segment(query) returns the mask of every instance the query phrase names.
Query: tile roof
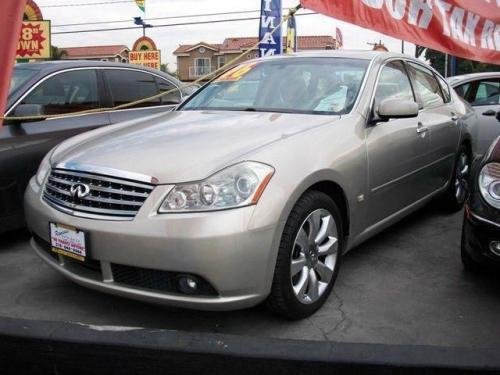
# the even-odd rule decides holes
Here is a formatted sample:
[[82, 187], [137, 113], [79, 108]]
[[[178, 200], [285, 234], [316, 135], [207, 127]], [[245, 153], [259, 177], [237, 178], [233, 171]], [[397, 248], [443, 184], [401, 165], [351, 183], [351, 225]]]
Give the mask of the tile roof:
[[67, 55], [67, 58], [89, 57], [113, 56], [117, 55], [125, 49], [129, 50], [128, 47], [124, 45], [108, 45], [106, 46], [96, 46], [74, 47], [62, 47], [59, 49], [66, 51]]
[[[181, 45], [174, 51], [174, 54], [178, 54], [187, 53], [192, 48], [201, 44], [213, 47], [221, 52], [228, 51], [237, 51], [254, 46], [258, 41], [258, 37], [233, 37], [229, 38], [226, 38], [222, 44], [210, 44], [202, 42], [197, 44]], [[298, 36], [298, 50], [304, 50], [325, 49], [328, 47], [333, 47], [335, 44], [335, 39], [331, 36]], [[286, 39], [284, 36], [283, 41], [283, 45], [286, 45]]]
[[179, 54], [186, 53], [194, 47], [203, 45], [206, 46], [210, 47], [218, 51], [220, 49], [221, 45], [221, 44], [208, 43], [202, 42], [200, 42], [196, 44], [191, 44], [181, 45], [172, 53], [177, 54]]

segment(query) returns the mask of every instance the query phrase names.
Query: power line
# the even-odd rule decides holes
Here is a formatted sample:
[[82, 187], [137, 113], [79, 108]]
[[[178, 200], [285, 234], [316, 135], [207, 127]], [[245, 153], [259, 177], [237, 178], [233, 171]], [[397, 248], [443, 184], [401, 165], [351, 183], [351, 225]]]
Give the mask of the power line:
[[[247, 11], [238, 11], [228, 12], [214, 13], [204, 14], [182, 15], [176, 16], [162, 17], [144, 18], [145, 21], [162, 20], [170, 19], [193, 18], [213, 16], [226, 15], [244, 14], [253, 13], [259, 12], [261, 10], [249, 10]], [[121, 23], [129, 23], [133, 21], [131, 18], [126, 20], [106, 21], [80, 23], [66, 24], [54, 25], [51, 27], [61, 27], [73, 26], [96, 25], [100, 24]]]
[[[174, 27], [179, 26], [183, 26], [194, 25], [215, 23], [230, 22], [246, 21], [253, 20], [259, 20], [261, 17], [248, 17], [246, 18], [228, 19], [216, 20], [212, 20], [192, 22], [179, 23], [173, 24], [153, 25], [154, 28]], [[61, 34], [91, 33], [94, 32], [118, 31], [138, 29], [142, 29], [142, 27], [125, 27], [121, 28], [94, 29], [84, 30], [79, 30], [67, 31], [53, 32], [52, 35]], [[315, 12], [311, 12], [309, 13], [298, 14], [295, 16], [301, 16], [314, 15], [319, 14]]]
[[48, 8], [69, 7], [85, 6], [100, 5], [114, 4], [123, 3], [133, 3], [136, 1], [132, 0], [118, 0], [114, 1], [106, 1], [89, 3], [85, 3], [67, 4], [60, 4], [44, 5], [40, 5], [41, 8]]

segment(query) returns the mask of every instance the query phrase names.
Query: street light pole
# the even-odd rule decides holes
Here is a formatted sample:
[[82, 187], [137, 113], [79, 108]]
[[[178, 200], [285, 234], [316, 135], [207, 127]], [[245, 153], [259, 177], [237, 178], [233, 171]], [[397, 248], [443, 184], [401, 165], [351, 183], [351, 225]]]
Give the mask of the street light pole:
[[143, 37], [147, 36], [146, 35], [146, 28], [152, 28], [153, 26], [153, 25], [145, 23], [143, 19], [140, 17], [134, 17], [134, 23], [137, 25], [142, 26], [143, 32]]

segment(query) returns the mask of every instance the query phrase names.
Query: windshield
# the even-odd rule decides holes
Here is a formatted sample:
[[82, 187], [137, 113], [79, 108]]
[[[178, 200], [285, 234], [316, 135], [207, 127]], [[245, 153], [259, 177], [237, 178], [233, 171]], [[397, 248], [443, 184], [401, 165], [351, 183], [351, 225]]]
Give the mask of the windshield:
[[9, 93], [9, 95], [15, 91], [23, 84], [38, 73], [40, 71], [36, 69], [26, 68], [21, 68], [16, 66], [14, 69], [11, 79]]
[[231, 69], [206, 86], [195, 95], [183, 106], [182, 110], [236, 110], [271, 112], [300, 113], [335, 114], [345, 114], [350, 112], [359, 93], [369, 62], [365, 60], [341, 58], [298, 58], [288, 59], [280, 59], [248, 62]]

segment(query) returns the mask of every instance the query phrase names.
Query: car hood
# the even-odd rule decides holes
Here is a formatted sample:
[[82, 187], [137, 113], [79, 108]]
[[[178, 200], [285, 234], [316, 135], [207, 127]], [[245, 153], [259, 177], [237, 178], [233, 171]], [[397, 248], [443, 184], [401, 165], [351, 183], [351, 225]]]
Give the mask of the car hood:
[[153, 177], [154, 181], [166, 184], [200, 180], [233, 163], [243, 160], [254, 151], [280, 140], [319, 126], [327, 125], [341, 117], [335, 116], [229, 111], [176, 111], [165, 115], [155, 116], [112, 126], [80, 135], [65, 142], [57, 148], [51, 160], [53, 165], [64, 163], [76, 169], [80, 166], [93, 167], [124, 171]]

